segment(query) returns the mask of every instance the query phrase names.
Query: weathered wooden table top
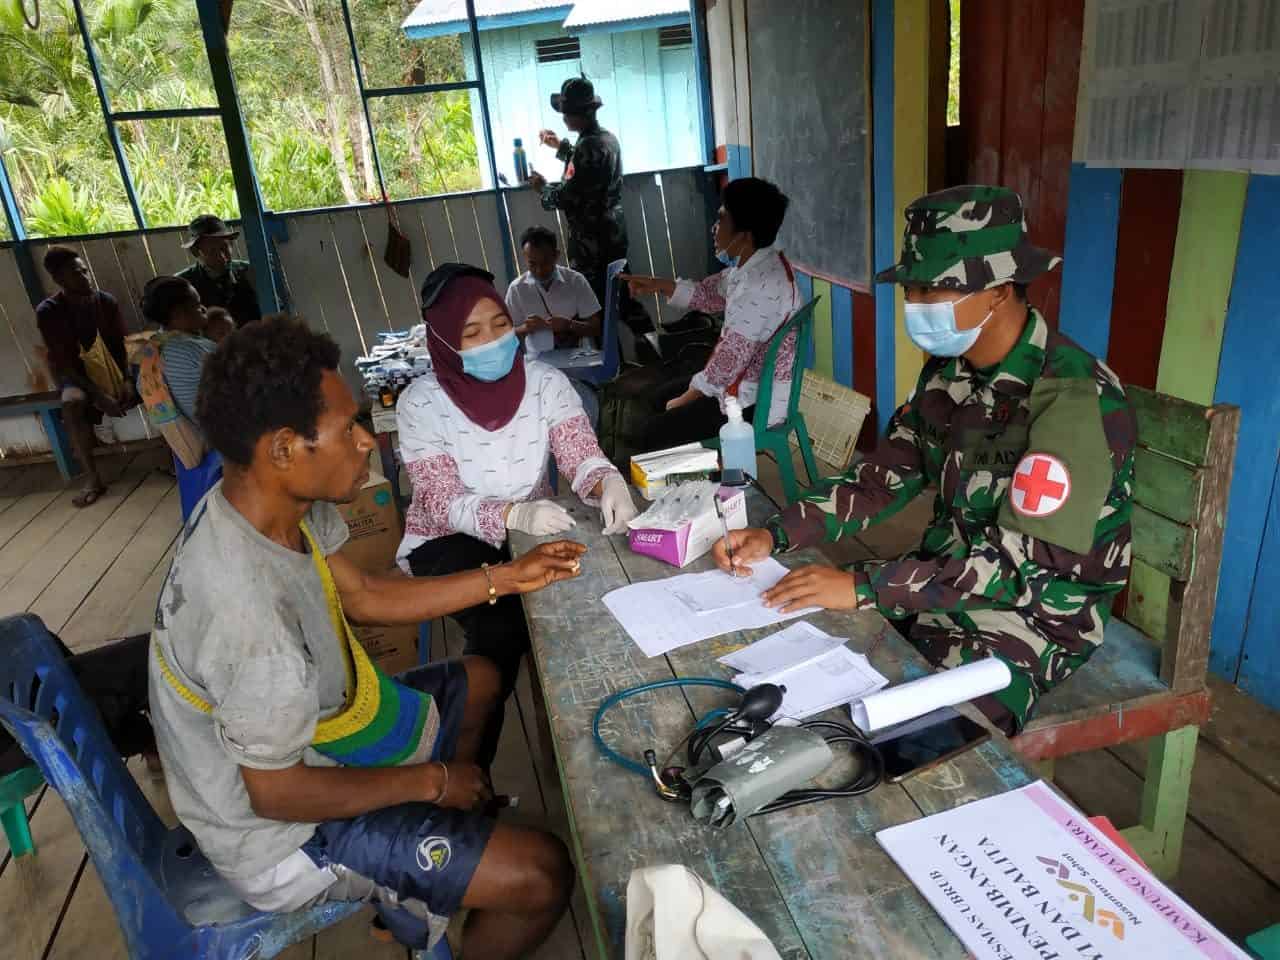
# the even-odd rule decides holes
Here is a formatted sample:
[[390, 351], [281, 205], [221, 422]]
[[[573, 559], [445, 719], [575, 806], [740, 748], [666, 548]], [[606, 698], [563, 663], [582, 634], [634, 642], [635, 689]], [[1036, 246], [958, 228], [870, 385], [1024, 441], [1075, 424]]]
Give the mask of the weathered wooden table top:
[[[713, 885], [765, 931], [785, 960], [857, 958], [963, 958], [967, 952], [875, 840], [876, 831], [1026, 784], [1034, 778], [999, 736], [949, 763], [897, 785], [886, 783], [862, 797], [831, 800], [751, 819], [722, 833], [694, 821], [686, 805], [667, 803], [657, 796], [649, 781], [611, 763], [598, 753], [590, 732], [594, 713], [605, 696], [627, 687], [671, 677], [733, 677], [717, 658], [780, 629], [775, 627], [725, 635], [647, 659], [601, 602], [603, 595], [626, 584], [712, 568], [709, 555], [681, 570], [631, 552], [624, 536], [604, 537], [597, 512], [570, 495], [558, 500], [578, 521], [570, 536], [588, 546], [580, 577], [525, 597], [525, 608], [574, 837], [576, 858], [605, 956], [623, 957], [626, 885], [633, 868], [666, 863], [683, 863]], [[731, 702], [731, 692], [698, 687], [662, 690], [633, 697], [610, 710], [601, 732], [614, 749], [639, 761], [650, 746], [663, 758], [706, 710]], [[848, 637], [851, 650], [871, 653], [871, 663], [892, 682], [924, 674], [927, 664], [878, 613], [820, 613], [806, 618], [829, 634]], [[760, 523], [773, 507], [752, 489], [747, 506], [753, 522]], [[801, 551], [780, 558], [789, 568], [821, 559], [815, 552]], [[517, 556], [543, 539], [512, 533], [511, 546]]]

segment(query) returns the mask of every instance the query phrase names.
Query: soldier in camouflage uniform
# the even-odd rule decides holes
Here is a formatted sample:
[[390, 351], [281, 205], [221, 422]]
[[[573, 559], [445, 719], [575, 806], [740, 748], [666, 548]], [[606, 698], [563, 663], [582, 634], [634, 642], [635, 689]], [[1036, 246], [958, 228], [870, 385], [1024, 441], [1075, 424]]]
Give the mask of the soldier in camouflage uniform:
[[606, 303], [605, 282], [609, 262], [627, 257], [628, 239], [622, 204], [622, 162], [620, 145], [615, 135], [599, 126], [595, 115], [602, 102], [588, 79], [576, 76], [565, 81], [559, 94], [551, 95], [552, 108], [563, 114], [568, 127], [580, 136], [575, 144], [559, 139], [552, 131], [544, 130], [539, 134], [543, 143], [557, 150], [557, 156], [565, 165], [563, 182], [547, 185], [545, 178], [534, 172], [529, 183], [540, 193], [544, 209], [562, 211], [568, 224], [567, 252], [570, 266], [587, 277], [600, 303]]
[[[927, 486], [936, 486], [933, 517], [917, 549], [896, 560], [863, 564], [848, 572], [817, 566], [795, 570], [765, 596], [770, 606], [879, 610], [937, 667], [951, 667], [993, 655], [1008, 664], [1014, 680], [1008, 688], [977, 703], [1006, 733], [1021, 731], [1040, 695], [1073, 674], [1101, 643], [1114, 597], [1126, 584], [1130, 566], [1130, 524], [1136, 421], [1120, 382], [1108, 367], [1054, 329], [1025, 300], [1025, 285], [1061, 261], [1028, 242], [1020, 196], [1004, 187], [963, 186], [928, 195], [909, 205], [901, 262], [877, 275], [877, 281], [904, 284], [908, 306], [908, 333], [931, 354], [908, 400], [894, 413], [879, 449], [842, 475], [825, 481], [760, 530], [735, 531], [731, 536], [739, 568], [767, 555], [856, 534], [896, 513]], [[730, 569], [723, 545], [716, 545], [717, 562]]]

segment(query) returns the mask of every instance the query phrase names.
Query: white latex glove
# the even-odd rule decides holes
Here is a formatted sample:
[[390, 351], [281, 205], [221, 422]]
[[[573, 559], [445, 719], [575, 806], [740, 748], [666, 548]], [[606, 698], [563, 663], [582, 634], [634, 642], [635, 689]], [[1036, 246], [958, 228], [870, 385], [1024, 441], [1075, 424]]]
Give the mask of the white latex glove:
[[532, 501], [513, 503], [507, 514], [506, 525], [509, 530], [515, 530], [536, 536], [564, 533], [576, 524], [570, 513], [559, 505], [547, 500]]
[[638, 512], [632, 500], [628, 486], [619, 474], [611, 473], [602, 480], [601, 513], [604, 526], [603, 532], [607, 535], [626, 533], [628, 522], [636, 517]]

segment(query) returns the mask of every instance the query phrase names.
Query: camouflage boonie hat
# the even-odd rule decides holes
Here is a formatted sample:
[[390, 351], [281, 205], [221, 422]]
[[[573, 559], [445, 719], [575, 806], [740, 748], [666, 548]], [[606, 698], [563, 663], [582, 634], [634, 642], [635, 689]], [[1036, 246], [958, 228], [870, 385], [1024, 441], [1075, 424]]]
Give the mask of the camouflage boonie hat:
[[953, 187], [918, 198], [907, 207], [902, 253], [899, 262], [875, 275], [876, 281], [971, 291], [988, 289], [1007, 282], [1026, 284], [1059, 265], [1062, 258], [1029, 242], [1022, 201], [1017, 192], [1000, 186], [967, 185]]

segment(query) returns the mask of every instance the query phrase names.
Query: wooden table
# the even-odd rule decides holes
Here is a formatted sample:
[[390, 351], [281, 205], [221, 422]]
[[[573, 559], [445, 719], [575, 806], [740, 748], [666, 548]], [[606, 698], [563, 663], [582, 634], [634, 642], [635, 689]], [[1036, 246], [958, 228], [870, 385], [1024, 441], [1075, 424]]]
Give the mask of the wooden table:
[[[726, 634], [650, 660], [627, 635], [599, 600], [607, 592], [630, 583], [674, 575], [676, 568], [630, 552], [624, 537], [603, 537], [597, 511], [570, 496], [558, 499], [578, 520], [572, 536], [588, 546], [581, 577], [524, 598], [534, 653], [573, 834], [574, 851], [602, 957], [623, 957], [626, 885], [633, 868], [666, 863], [683, 863], [717, 888], [766, 933], [786, 960], [855, 958], [963, 958], [967, 952], [875, 840], [876, 831], [1030, 783], [1034, 778], [1000, 736], [935, 770], [898, 785], [885, 784], [863, 797], [828, 801], [752, 819], [721, 833], [695, 822], [686, 807], [660, 800], [648, 781], [605, 760], [595, 747], [590, 730], [595, 711], [605, 696], [629, 686], [674, 677], [732, 677], [716, 659], [779, 628]], [[609, 711], [603, 735], [616, 750], [639, 760], [645, 748], [654, 747], [661, 758], [688, 731], [697, 714], [729, 702], [730, 694], [707, 688], [685, 688], [635, 696]], [[834, 636], [849, 636], [852, 650], [871, 653], [872, 664], [893, 682], [925, 674], [927, 664], [878, 613], [820, 613], [807, 619]], [[758, 524], [773, 508], [766, 498], [752, 490], [747, 504], [750, 517]], [[511, 547], [518, 556], [542, 539], [512, 533]], [[780, 558], [791, 567], [821, 559], [812, 551], [800, 551]], [[709, 555], [684, 569], [691, 573], [712, 567]]]

